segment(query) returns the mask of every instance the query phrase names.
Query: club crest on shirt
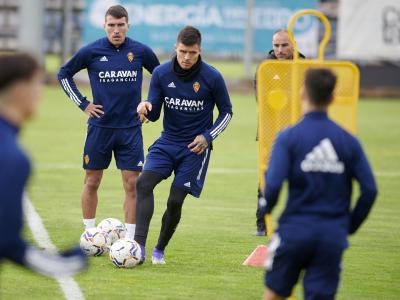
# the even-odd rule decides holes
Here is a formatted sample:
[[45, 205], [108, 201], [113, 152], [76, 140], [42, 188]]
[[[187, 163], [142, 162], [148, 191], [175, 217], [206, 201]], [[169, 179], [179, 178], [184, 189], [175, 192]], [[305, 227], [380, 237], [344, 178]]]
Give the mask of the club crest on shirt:
[[193, 84], [193, 88], [196, 93], [199, 91], [200, 87], [199, 81], [198, 83], [197, 81]]
[[132, 52], [128, 52], [127, 57], [130, 63], [131, 62], [132, 62], [134, 58], [134, 54]]
[[89, 155], [86, 154], [84, 157], [84, 161], [86, 165], [88, 164], [90, 160]]

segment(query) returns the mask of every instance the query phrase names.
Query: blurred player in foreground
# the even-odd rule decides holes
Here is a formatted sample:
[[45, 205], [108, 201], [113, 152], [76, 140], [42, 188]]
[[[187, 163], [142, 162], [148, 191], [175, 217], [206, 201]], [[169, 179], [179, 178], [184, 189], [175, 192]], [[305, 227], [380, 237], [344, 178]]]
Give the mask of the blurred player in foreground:
[[[289, 296], [299, 277], [300, 271], [305, 270], [304, 281], [305, 299], [334, 299], [338, 287], [343, 251], [348, 247], [347, 236], [356, 232], [367, 216], [376, 198], [377, 190], [373, 174], [365, 154], [358, 140], [327, 117], [327, 109], [332, 100], [337, 77], [328, 69], [311, 69], [306, 72], [305, 83], [302, 93], [302, 101], [304, 118], [294, 126], [282, 131], [278, 136], [275, 142], [266, 175], [265, 197], [267, 201], [266, 212], [270, 213], [277, 202], [283, 181], [288, 178], [288, 198], [286, 207], [279, 220], [279, 226], [269, 245], [266, 269], [264, 299], [283, 299]], [[360, 187], [360, 195], [354, 208], [350, 210], [353, 178], [357, 181]]]
[[[127, 11], [120, 5], [110, 6], [105, 15], [105, 22], [104, 26], [107, 37], [102, 38], [80, 49], [61, 69], [58, 76], [61, 85], [65, 92], [76, 105], [89, 116], [88, 128], [83, 157], [83, 167], [85, 171], [84, 185], [81, 198], [82, 204], [83, 222], [86, 228], [95, 227], [95, 218], [98, 200], [97, 192], [103, 176], [103, 170], [108, 168], [113, 152], [117, 167], [121, 171], [122, 180], [125, 193], [124, 209], [127, 232], [127, 237], [134, 239], [135, 226], [136, 190], [136, 180], [143, 166], [144, 158], [141, 125], [136, 110], [137, 106], [141, 101], [141, 95], [143, 67], [151, 73], [155, 67], [159, 65], [159, 61], [151, 49], [145, 45], [126, 37], [129, 28]], [[93, 104], [81, 95], [74, 82], [73, 76], [82, 69], [87, 69], [93, 96]]]
[[[288, 33], [287, 29], [280, 29], [275, 32], [273, 36], [272, 43], [273, 49], [269, 51], [268, 55], [265, 59], [280, 60], [292, 60], [294, 48], [291, 44]], [[255, 236], [266, 236], [266, 226], [264, 216], [261, 208], [265, 203], [265, 199], [262, 192], [260, 188], [258, 188], [256, 218], [256, 229]], [[255, 75], [254, 83], [255, 93], [257, 90], [257, 83]], [[305, 59], [305, 56], [301, 53], [298, 54], [301, 59]], [[256, 140], [258, 141], [258, 127], [257, 132]], [[263, 123], [261, 126], [265, 126]]]
[[[138, 105], [138, 112], [142, 119], [145, 117], [154, 122], [159, 118], [162, 107], [164, 108], [164, 129], [160, 137], [149, 149], [144, 169], [137, 182], [138, 199], [137, 204], [137, 227], [135, 239], [142, 247], [144, 260], [146, 241], [150, 223], [154, 209], [154, 198], [153, 191], [156, 185], [170, 176], [173, 171], [175, 176], [171, 186], [166, 210], [162, 219], [162, 226], [158, 242], [152, 253], [152, 264], [164, 264], [164, 250], [172, 236], [181, 218], [181, 212], [184, 200], [188, 193], [199, 198], [204, 183], [212, 147], [212, 141], [216, 139], [228, 125], [232, 116], [232, 107], [225, 83], [220, 73], [201, 59], [201, 34], [195, 27], [187, 26], [180, 31], [175, 47], [176, 55], [172, 60], [156, 68], [152, 77], [147, 101]], [[213, 124], [213, 112], [215, 104], [220, 112], [217, 118]]]
[[24, 189], [30, 174], [31, 167], [29, 159], [19, 145], [17, 140], [20, 129], [36, 114], [42, 88], [40, 67], [34, 58], [26, 54], [0, 55], [0, 64], [1, 68], [0, 77], [0, 227], [2, 231], [0, 238], [0, 260], [7, 259], [45, 275], [52, 276], [64, 276], [71, 275], [82, 270], [86, 265], [86, 258], [79, 248], [72, 249], [60, 255], [40, 250], [28, 245], [21, 237], [21, 232], [23, 220], [22, 213], [22, 205]]

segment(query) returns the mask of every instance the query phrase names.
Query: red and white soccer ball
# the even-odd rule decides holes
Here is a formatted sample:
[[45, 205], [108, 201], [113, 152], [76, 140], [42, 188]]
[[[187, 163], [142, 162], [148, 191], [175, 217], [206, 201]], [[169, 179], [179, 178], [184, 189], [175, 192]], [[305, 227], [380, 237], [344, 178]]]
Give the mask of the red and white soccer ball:
[[130, 238], [124, 238], [117, 241], [111, 246], [109, 256], [114, 265], [120, 268], [132, 268], [139, 264], [141, 257], [141, 249], [138, 243]]
[[81, 236], [80, 241], [80, 247], [86, 255], [93, 256], [99, 256], [103, 254], [108, 252], [111, 245], [108, 236], [96, 228], [91, 228], [85, 230]]
[[126, 228], [124, 224], [117, 219], [113, 218], [106, 218], [99, 223], [97, 227], [98, 230], [104, 232], [108, 237], [110, 241], [111, 245], [115, 243], [118, 240], [125, 237], [126, 233]]

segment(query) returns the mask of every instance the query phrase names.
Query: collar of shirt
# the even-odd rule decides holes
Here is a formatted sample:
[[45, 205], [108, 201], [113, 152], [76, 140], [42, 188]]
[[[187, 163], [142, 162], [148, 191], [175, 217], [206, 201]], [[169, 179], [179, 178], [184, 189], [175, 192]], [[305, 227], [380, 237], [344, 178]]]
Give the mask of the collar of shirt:
[[124, 41], [124, 42], [117, 47], [111, 43], [107, 37], [106, 36], [107, 45], [111, 48], [116, 50], [121, 49], [122, 49], [127, 45], [128, 41], [127, 40], [127, 36]]
[[20, 128], [11, 123], [7, 120], [4, 118], [0, 116], [0, 127], [2, 127], [7, 129], [15, 135], [16, 135], [20, 132], [19, 131]]
[[304, 117], [311, 118], [327, 118], [327, 112], [325, 111], [311, 111], [313, 112], [309, 112], [304, 115]]
[[191, 68], [186, 70], [186, 69], [181, 68], [177, 60], [177, 56], [175, 55], [172, 59], [172, 68], [175, 74], [184, 81], [191, 81], [199, 72], [201, 68], [202, 63], [202, 59], [200, 55], [199, 56], [197, 61]]

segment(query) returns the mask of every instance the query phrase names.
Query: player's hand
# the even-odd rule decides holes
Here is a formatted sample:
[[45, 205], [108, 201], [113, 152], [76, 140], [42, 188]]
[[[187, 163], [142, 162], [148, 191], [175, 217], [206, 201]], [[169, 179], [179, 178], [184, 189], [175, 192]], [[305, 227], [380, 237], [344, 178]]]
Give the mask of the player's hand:
[[204, 135], [197, 135], [193, 142], [188, 145], [188, 147], [190, 150], [190, 151], [199, 155], [203, 153], [208, 147], [208, 143]]
[[144, 114], [138, 114], [139, 120], [142, 124], [144, 123], [148, 123], [149, 121]]
[[137, 109], [137, 113], [140, 115], [141, 114], [146, 116], [148, 113], [148, 112], [152, 110], [152, 104], [150, 102], [144, 101], [146, 102], [142, 102], [138, 105]]
[[152, 105], [150, 102], [144, 101], [146, 102], [142, 102], [138, 105], [137, 110], [138, 116], [141, 123], [147, 123], [148, 121], [148, 119], [146, 117], [148, 113], [148, 112], [152, 110]]
[[94, 117], [98, 118], [102, 115], [104, 115], [104, 111], [102, 110], [103, 106], [102, 105], [98, 105], [91, 103], [89, 103], [89, 104], [84, 111], [89, 117]]

